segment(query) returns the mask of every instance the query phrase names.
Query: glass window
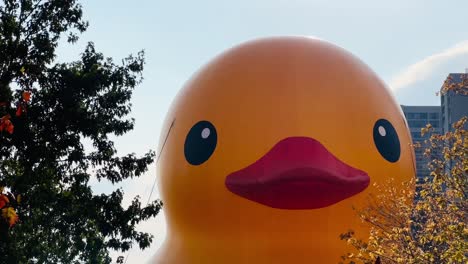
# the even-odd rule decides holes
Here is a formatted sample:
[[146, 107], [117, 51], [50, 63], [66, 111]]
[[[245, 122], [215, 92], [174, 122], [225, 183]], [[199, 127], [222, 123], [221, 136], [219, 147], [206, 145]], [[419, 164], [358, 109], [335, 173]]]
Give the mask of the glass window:
[[418, 113], [418, 115], [417, 115], [419, 119], [427, 119], [428, 115], [427, 113]]
[[411, 135], [413, 139], [417, 139], [421, 138], [421, 133], [419, 132], [411, 132]]
[[422, 120], [411, 120], [409, 121], [408, 122], [409, 126], [415, 128], [422, 128], [426, 126], [427, 122], [428, 121]]
[[433, 119], [438, 120], [439, 118], [439, 113], [429, 113], [429, 119]]

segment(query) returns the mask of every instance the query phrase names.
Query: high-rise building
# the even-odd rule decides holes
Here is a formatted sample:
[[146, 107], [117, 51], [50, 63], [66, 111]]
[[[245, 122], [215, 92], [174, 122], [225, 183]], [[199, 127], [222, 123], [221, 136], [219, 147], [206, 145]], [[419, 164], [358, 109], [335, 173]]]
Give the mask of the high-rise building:
[[[452, 125], [459, 120], [464, 116], [468, 116], [468, 95], [461, 93], [456, 93], [451, 91], [441, 94], [441, 116], [442, 134], [452, 130]], [[444, 83], [448, 85], [454, 84], [456, 85], [461, 83], [466, 84], [466, 88], [465, 86], [463, 91], [468, 92], [468, 68], [466, 73], [450, 73]]]
[[[421, 179], [428, 176], [430, 172], [428, 166], [427, 166], [431, 159], [435, 157], [439, 153], [434, 153], [432, 157], [424, 157], [424, 151], [427, 146], [423, 142], [430, 138], [430, 134], [421, 135], [421, 128], [425, 128], [426, 124], [431, 124], [434, 129], [432, 133], [439, 134], [443, 134], [452, 130], [452, 125], [464, 116], [468, 116], [468, 95], [463, 93], [456, 93], [452, 91], [445, 93], [441, 93], [441, 106], [406, 106], [402, 105], [402, 109], [407, 119], [411, 134], [414, 143], [420, 142], [423, 147], [415, 149], [417, 177]], [[466, 87], [463, 88], [465, 93], [468, 92], [468, 68], [466, 73], [450, 73], [444, 83], [446, 85], [453, 85], [462, 84]], [[441, 89], [445, 86], [443, 85]]]
[[434, 129], [433, 133], [440, 134], [442, 132], [440, 119], [441, 117], [441, 106], [405, 106], [403, 105], [401, 106], [407, 120], [411, 135], [414, 143], [421, 143], [421, 148], [415, 148], [415, 154], [417, 175], [418, 179], [421, 179], [429, 176], [430, 172], [427, 165], [430, 161], [430, 158], [424, 156], [424, 149], [428, 146], [423, 142], [431, 137], [429, 133], [428, 133], [423, 136], [421, 133], [421, 129], [427, 126], [427, 124], [431, 124]]

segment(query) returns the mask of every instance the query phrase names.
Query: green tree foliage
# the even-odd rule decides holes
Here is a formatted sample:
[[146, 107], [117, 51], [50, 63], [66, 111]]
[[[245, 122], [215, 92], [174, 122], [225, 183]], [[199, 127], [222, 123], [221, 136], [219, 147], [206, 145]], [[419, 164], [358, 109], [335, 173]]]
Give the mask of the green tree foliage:
[[[109, 250], [128, 250], [135, 241], [141, 249], [148, 247], [152, 240], [151, 234], [136, 231], [136, 225], [156, 215], [162, 206], [159, 200], [143, 206], [136, 196], [128, 207], [122, 208], [123, 190], [117, 189], [110, 194], [94, 194], [89, 184], [90, 177], [95, 177], [117, 183], [129, 178], [141, 176], [153, 161], [154, 152], [150, 151], [141, 157], [134, 155], [118, 156], [110, 136], [120, 136], [133, 129], [134, 120], [127, 117], [131, 110], [130, 101], [133, 89], [141, 82], [144, 63], [144, 52], [128, 57], [119, 64], [97, 52], [93, 44], [89, 43], [79, 60], [71, 63], [54, 63], [56, 47], [60, 38], [67, 34], [69, 43], [75, 42], [79, 33], [87, 29], [87, 22], [82, 20], [82, 7], [74, 0], [4, 0], [0, 5], [0, 116], [9, 116], [14, 129], [12, 133], [0, 131], [0, 186], [5, 186], [10, 192], [10, 197], [22, 197], [12, 202], [20, 220], [11, 228], [4, 224], [0, 229], [0, 263], [110, 263]], [[87, 139], [92, 143], [93, 149], [85, 151], [82, 139]], [[26, 103], [22, 101], [25, 91], [31, 94], [31, 99]]]

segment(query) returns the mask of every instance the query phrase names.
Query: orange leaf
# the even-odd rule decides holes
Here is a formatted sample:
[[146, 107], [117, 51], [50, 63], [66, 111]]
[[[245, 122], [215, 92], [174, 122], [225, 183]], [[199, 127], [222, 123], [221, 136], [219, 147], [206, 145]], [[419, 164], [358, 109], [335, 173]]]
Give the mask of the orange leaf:
[[6, 131], [10, 134], [12, 134], [14, 129], [14, 127], [12, 123], [10, 121], [9, 123], [6, 127]]
[[12, 216], [9, 221], [10, 227], [14, 226], [17, 222], [18, 222], [19, 218], [16, 213], [15, 211], [13, 218]]
[[24, 101], [29, 102], [30, 100], [31, 92], [27, 91], [25, 91], [22, 93], [22, 97]]
[[3, 194], [1, 194], [0, 197], [0, 208], [2, 208], [9, 203], [9, 200], [7, 196]]
[[5, 121], [10, 119], [12, 117], [8, 114], [6, 115], [2, 117], [1, 116], [0, 122], [5, 122]]
[[14, 126], [11, 123], [11, 121], [9, 119], [12, 117], [8, 114], [0, 118], [0, 132], [2, 132], [5, 128], [8, 132], [11, 131], [12, 133], [13, 129], [14, 128], [9, 128], [9, 126]]
[[17, 109], [16, 114], [17, 117], [21, 116], [22, 112], [23, 112], [22, 109], [23, 108], [22, 105], [19, 105]]

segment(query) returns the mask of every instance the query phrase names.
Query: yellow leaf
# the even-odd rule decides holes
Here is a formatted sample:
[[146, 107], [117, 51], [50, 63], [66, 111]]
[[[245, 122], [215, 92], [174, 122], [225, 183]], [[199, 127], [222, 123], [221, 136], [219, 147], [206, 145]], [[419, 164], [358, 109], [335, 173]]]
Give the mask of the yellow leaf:
[[2, 217], [8, 221], [10, 227], [11, 227], [18, 221], [18, 217], [13, 207], [8, 207], [3, 209], [2, 210]]

